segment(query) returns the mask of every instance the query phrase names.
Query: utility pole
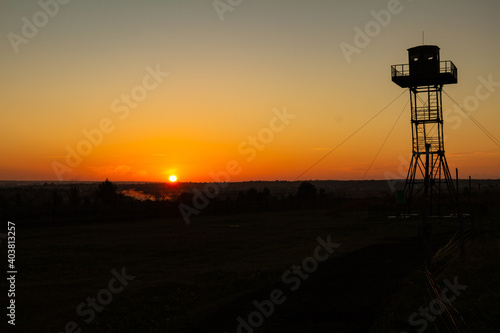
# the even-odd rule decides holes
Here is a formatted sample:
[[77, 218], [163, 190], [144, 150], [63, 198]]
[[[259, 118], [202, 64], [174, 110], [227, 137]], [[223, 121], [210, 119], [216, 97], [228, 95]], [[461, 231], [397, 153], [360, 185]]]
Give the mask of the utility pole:
[[430, 168], [429, 161], [429, 156], [430, 144], [427, 144], [426, 147], [425, 167], [424, 188], [424, 200], [422, 214], [423, 243], [425, 259], [428, 270], [432, 273], [432, 233], [431, 224], [428, 219], [429, 210], [430, 206], [429, 193], [429, 184], [430, 176], [429, 172]]

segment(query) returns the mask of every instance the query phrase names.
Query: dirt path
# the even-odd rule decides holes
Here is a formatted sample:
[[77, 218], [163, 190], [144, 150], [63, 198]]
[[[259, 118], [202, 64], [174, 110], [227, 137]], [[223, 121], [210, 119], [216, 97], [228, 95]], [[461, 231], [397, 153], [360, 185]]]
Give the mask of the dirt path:
[[[185, 332], [240, 332], [244, 333], [261, 332], [367, 332], [379, 313], [384, 307], [384, 303], [393, 293], [397, 292], [401, 281], [421, 264], [420, 243], [416, 240], [410, 240], [403, 243], [389, 243], [373, 245], [340, 257], [333, 257], [329, 260], [319, 264], [318, 269], [302, 282], [298, 289], [291, 291], [291, 284], [280, 283], [255, 293], [242, 297], [228, 307], [223, 308], [204, 322]], [[272, 314], [259, 326], [238, 329], [237, 317], [241, 316], [248, 323], [249, 314], [257, 309], [252, 303], [255, 299], [260, 302], [270, 299], [270, 293], [275, 289], [282, 290], [286, 300], [281, 304], [275, 306]], [[256, 315], [253, 323], [258, 323], [260, 315]]]

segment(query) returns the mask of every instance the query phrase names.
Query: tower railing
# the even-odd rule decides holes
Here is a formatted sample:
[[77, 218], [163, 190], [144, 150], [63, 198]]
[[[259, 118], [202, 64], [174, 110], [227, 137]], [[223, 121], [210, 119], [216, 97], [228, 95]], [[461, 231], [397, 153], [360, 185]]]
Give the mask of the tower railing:
[[397, 65], [392, 65], [391, 67], [391, 71], [392, 77], [410, 76], [409, 65], [407, 64], [399, 64]]
[[457, 69], [453, 62], [449, 60], [445, 60], [447, 61], [441, 61], [440, 64], [440, 73], [447, 73], [452, 74], [454, 78], [457, 78]]
[[[440, 61], [439, 72], [438, 74], [450, 74], [455, 78], [457, 78], [457, 69], [453, 62], [449, 60], [444, 60], [446, 61]], [[392, 65], [391, 68], [391, 73], [392, 77], [401, 77], [410, 76], [410, 68], [409, 64], [399, 64], [397, 65]]]

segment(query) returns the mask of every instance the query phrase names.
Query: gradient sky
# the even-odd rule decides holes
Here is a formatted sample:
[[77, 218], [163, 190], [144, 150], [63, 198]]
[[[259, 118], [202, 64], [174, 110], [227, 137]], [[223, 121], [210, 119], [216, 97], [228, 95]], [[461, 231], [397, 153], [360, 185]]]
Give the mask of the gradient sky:
[[[247, 0], [223, 13], [222, 21], [211, 0], [160, 1], [156, 0], [74, 0], [60, 6], [44, 26], [40, 4], [35, 1], [2, 1], [0, 5], [1, 25], [0, 180], [58, 180], [54, 165], [66, 167], [58, 175], [64, 180], [115, 180], [166, 181], [169, 174], [176, 174], [180, 181], [211, 181], [210, 173], [225, 170], [229, 161], [236, 160], [239, 166], [229, 180], [293, 180], [356, 130], [404, 91], [390, 80], [390, 65], [407, 63], [407, 48], [420, 45], [425, 30], [425, 43], [440, 46], [442, 60], [452, 60], [459, 69], [459, 83], [443, 89], [458, 102], [473, 102], [478, 88], [483, 97], [470, 113], [496, 137], [500, 139], [500, 85], [483, 88], [479, 76], [500, 83], [500, 1], [401, 0], [398, 14], [391, 14], [390, 21], [347, 61], [340, 46], [343, 42], [354, 45], [355, 26], [363, 30], [374, 18], [369, 12], [385, 10], [392, 1]], [[383, 113], [304, 175], [300, 179], [361, 179], [408, 100], [410, 95], [406, 92]], [[450, 168], [460, 168], [462, 177], [500, 178], [500, 148], [489, 139], [444, 96], [446, 154]], [[411, 152], [410, 110], [408, 105], [365, 179], [405, 178]], [[115, 113], [121, 98], [143, 84], [148, 68], [170, 73], [123, 117], [124, 111]], [[86, 139], [82, 131], [99, 128], [102, 119], [109, 119], [112, 129], [93, 145], [90, 153], [72, 166], [67, 164], [67, 147], [74, 149]], [[296, 116], [270, 138], [268, 129], [276, 111], [284, 110]], [[248, 137], [260, 134], [268, 141], [254, 155], [249, 152]], [[24, 27], [26, 20], [33, 23], [34, 15], [41, 23], [36, 33]], [[23, 38], [23, 32], [32, 34], [14, 48], [12, 42], [14, 34]]]

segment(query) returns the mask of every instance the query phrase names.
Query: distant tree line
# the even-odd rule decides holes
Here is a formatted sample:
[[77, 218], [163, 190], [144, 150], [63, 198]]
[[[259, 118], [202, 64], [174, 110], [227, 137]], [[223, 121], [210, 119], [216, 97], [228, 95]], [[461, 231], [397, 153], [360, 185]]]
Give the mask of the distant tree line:
[[[193, 205], [194, 194], [192, 190], [178, 193], [169, 193], [169, 188], [158, 189], [141, 200], [122, 194], [114, 183], [107, 179], [95, 185], [61, 184], [8, 188], [0, 188], [0, 216], [5, 219], [35, 221], [49, 221], [73, 222], [94, 220], [101, 221], [124, 219], [139, 219], [159, 217], [180, 217], [179, 204]], [[301, 182], [294, 193], [275, 192], [266, 187], [258, 191], [253, 185], [249, 190], [239, 191], [233, 196], [223, 192], [211, 199], [207, 207], [201, 211], [199, 215], [252, 213], [250, 212], [307, 209], [326, 209], [335, 214], [341, 214], [345, 211], [365, 212], [370, 216], [384, 215], [397, 213], [399, 209], [392, 192], [382, 192], [376, 196], [361, 198], [346, 197], [344, 193], [327, 192], [322, 188], [318, 189], [310, 182]], [[500, 191], [487, 192], [491, 189], [485, 189], [484, 193], [488, 193], [489, 199], [500, 203]], [[476, 205], [481, 212], [487, 213], [488, 204], [483, 202], [478, 205], [475, 201], [469, 200], [469, 205]], [[468, 202], [464, 200], [464, 208]]]

